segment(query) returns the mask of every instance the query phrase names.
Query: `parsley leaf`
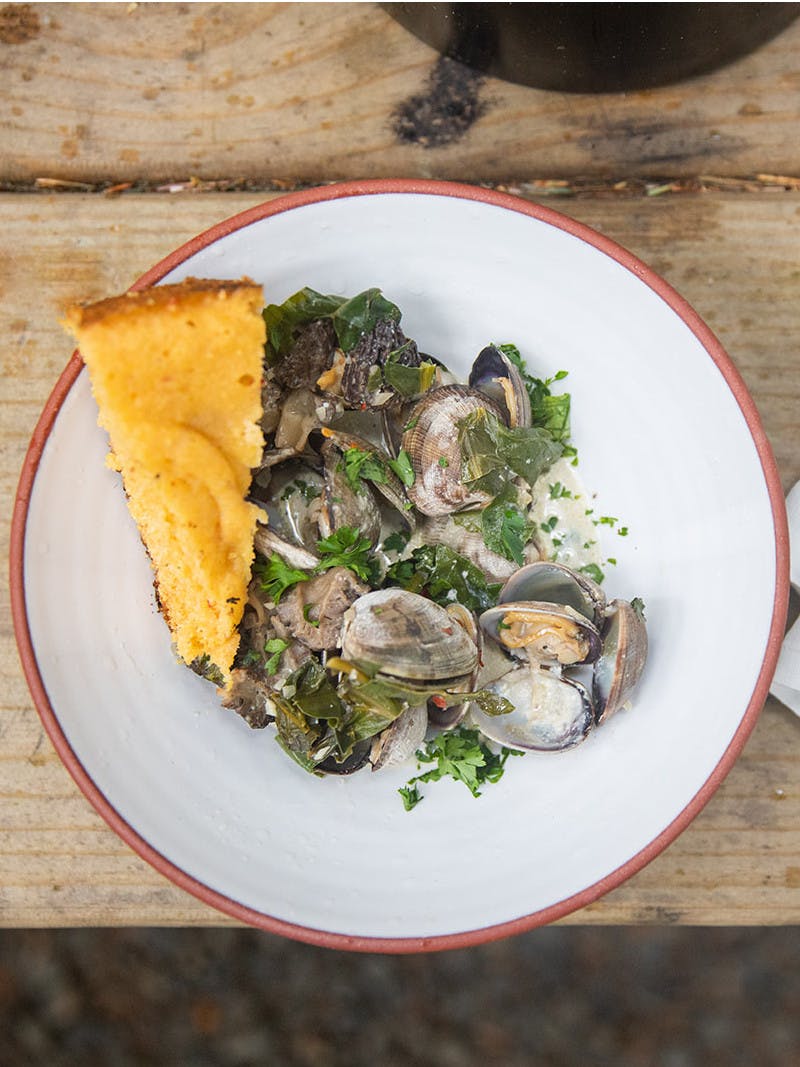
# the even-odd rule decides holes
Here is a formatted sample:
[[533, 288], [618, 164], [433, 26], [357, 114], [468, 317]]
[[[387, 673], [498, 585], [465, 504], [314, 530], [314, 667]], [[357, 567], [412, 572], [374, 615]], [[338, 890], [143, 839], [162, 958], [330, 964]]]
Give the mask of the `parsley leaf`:
[[310, 575], [304, 571], [289, 566], [278, 553], [273, 553], [268, 560], [258, 560], [254, 563], [253, 570], [254, 574], [260, 578], [262, 591], [269, 596], [273, 603], [277, 604], [286, 590], [301, 582], [309, 579]]
[[266, 660], [264, 667], [267, 674], [274, 674], [277, 670], [280, 659], [283, 653], [289, 646], [290, 642], [284, 640], [280, 638], [274, 638], [266, 641], [265, 646], [265, 653], [269, 653], [271, 657]]
[[320, 573], [337, 566], [343, 566], [348, 568], [365, 582], [376, 583], [375, 561], [372, 557], [372, 542], [367, 538], [361, 536], [355, 527], [342, 526], [328, 537], [318, 541], [317, 546], [320, 562], [315, 568], [316, 573]]
[[410, 535], [406, 532], [397, 530], [388, 535], [383, 541], [382, 545], [383, 551], [392, 551], [400, 553], [404, 550], [408, 542]]
[[415, 784], [405, 786], [398, 789], [398, 792], [402, 797], [405, 810], [410, 812], [423, 798], [419, 791], [419, 787]]
[[411, 810], [423, 797], [419, 795], [417, 783], [436, 781], [448, 776], [464, 783], [474, 797], [479, 797], [481, 785], [497, 782], [502, 776], [507, 758], [512, 755], [522, 755], [521, 752], [503, 747], [499, 753], [495, 753], [485, 744], [478, 730], [461, 727], [454, 730], [438, 734], [425, 744], [424, 748], [416, 752], [419, 763], [436, 765], [411, 779], [401, 792], [406, 810]]
[[580, 572], [587, 574], [587, 575], [600, 585], [604, 579], [604, 574], [600, 567], [596, 564], [590, 563], [579, 568]]

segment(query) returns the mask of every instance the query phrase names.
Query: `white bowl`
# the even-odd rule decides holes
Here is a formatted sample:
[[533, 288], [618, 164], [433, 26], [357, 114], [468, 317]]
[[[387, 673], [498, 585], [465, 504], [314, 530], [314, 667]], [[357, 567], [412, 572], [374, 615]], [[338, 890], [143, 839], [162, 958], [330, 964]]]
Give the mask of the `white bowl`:
[[376, 951], [408, 951], [468, 945], [541, 925], [587, 904], [643, 867], [688, 825], [732, 766], [765, 700], [783, 632], [788, 594], [788, 543], [781, 485], [756, 409], [731, 361], [699, 317], [666, 283], [613, 242], [551, 210], [483, 189], [446, 183], [381, 181], [343, 184], [285, 196], [225, 221], [178, 250], [140, 279], [135, 288], [185, 277], [252, 278], [263, 284], [268, 302], [279, 302], [303, 286], [346, 295], [377, 285], [402, 308], [404, 329], [422, 346], [462, 373], [485, 342], [515, 341], [536, 375], [567, 368], [582, 478], [603, 513], [619, 516], [631, 533], [624, 539], [609, 530], [605, 553], [619, 560], [605, 581], [611, 595], [645, 600], [652, 651], [632, 709], [619, 714], [580, 747], [562, 755], [533, 754], [509, 762], [504, 779], [475, 800], [460, 783], [445, 780], [429, 788], [423, 804], [407, 814], [396, 792], [415, 766], [338, 779], [309, 777], [278, 750], [271, 730], [256, 732], [218, 706], [213, 689], [172, 658], [168, 630], [155, 609], [150, 569], [116, 475], [103, 465], [107, 448], [82, 364], [74, 355], [41, 416], [23, 472], [13, 532], [12, 577], [15, 624], [24, 667], [40, 715], [62, 759], [92, 804], [134, 849], [179, 885], [232, 916], [271, 931], [328, 946]]

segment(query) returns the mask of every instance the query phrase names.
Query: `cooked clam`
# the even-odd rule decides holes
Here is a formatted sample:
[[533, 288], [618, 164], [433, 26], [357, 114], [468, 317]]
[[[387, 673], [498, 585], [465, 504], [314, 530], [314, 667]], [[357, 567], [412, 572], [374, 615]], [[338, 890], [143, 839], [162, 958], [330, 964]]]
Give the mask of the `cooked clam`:
[[492, 398], [504, 412], [509, 426], [531, 426], [530, 398], [519, 370], [497, 347], [491, 345], [484, 348], [475, 359], [468, 380], [469, 387], [485, 394]]
[[526, 600], [541, 601], [559, 605], [565, 605], [579, 612], [596, 625], [600, 626], [606, 606], [606, 596], [601, 587], [586, 575], [555, 562], [542, 560], [528, 565], [518, 570], [507, 580], [500, 593], [497, 603]]
[[480, 623], [485, 632], [505, 648], [515, 653], [523, 652], [531, 660], [568, 666], [594, 661], [600, 653], [601, 645], [600, 633], [591, 621], [572, 607], [540, 601], [511, 601], [486, 610], [481, 616]]
[[547, 751], [559, 751], [573, 747], [585, 739], [593, 725], [592, 705], [587, 692], [580, 683], [543, 669], [536, 665], [520, 665], [487, 687], [489, 691], [509, 702], [513, 709], [504, 715], [488, 715], [473, 703], [470, 708], [471, 719], [484, 735], [497, 743], [511, 748]]
[[402, 447], [409, 455], [414, 473], [414, 482], [407, 490], [408, 497], [416, 508], [425, 515], [442, 515], [473, 506], [485, 506], [491, 497], [465, 483], [462, 476], [461, 453], [459, 442], [459, 424], [468, 416], [480, 410], [488, 410], [502, 420], [502, 410], [489, 396], [463, 386], [451, 385], [431, 390], [423, 396], [413, 408], [402, 438]]
[[342, 658], [357, 665], [362, 664], [376, 668], [380, 674], [396, 679], [444, 685], [470, 676], [478, 663], [478, 654], [475, 642], [459, 623], [443, 608], [423, 596], [400, 589], [390, 588], [371, 592], [358, 598], [345, 614], [341, 642]]
[[647, 657], [648, 643], [646, 627], [641, 614], [627, 601], [613, 600], [607, 610], [606, 627], [603, 634], [602, 651], [594, 666], [593, 683], [593, 695], [596, 719], [599, 724], [605, 721], [624, 704], [629, 694], [640, 678]]
[[381, 531], [381, 516], [373, 494], [365, 484], [355, 491], [347, 480], [339, 449], [327, 439], [322, 447], [324, 475], [324, 491], [319, 512], [319, 530], [322, 537], [329, 537], [343, 526], [355, 529], [373, 545], [377, 544]]

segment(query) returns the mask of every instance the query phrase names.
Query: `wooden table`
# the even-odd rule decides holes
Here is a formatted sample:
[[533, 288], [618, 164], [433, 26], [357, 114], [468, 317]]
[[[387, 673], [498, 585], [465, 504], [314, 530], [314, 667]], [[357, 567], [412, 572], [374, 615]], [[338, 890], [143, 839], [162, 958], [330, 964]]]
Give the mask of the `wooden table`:
[[[556, 207], [629, 247], [676, 287], [716, 331], [755, 396], [787, 490], [800, 474], [800, 24], [725, 70], [673, 87], [623, 95], [577, 96], [545, 92], [479, 77], [442, 60], [372, 4], [128, 4], [11, 4], [0, 8], [0, 298], [3, 371], [0, 535], [5, 546], [17, 478], [35, 420], [71, 350], [56, 320], [63, 303], [121, 291], [162, 255], [214, 222], [295, 186], [352, 177], [419, 176], [492, 183]], [[224, 924], [230, 921], [174, 887], [128, 849], [94, 812], [63, 768], [43, 731], [20, 670], [7, 610], [0, 628], [0, 925], [21, 926]], [[786, 924], [800, 921], [800, 722], [770, 699], [738, 763], [705, 810], [668, 850], [622, 887], [565, 921], [572, 923]]]

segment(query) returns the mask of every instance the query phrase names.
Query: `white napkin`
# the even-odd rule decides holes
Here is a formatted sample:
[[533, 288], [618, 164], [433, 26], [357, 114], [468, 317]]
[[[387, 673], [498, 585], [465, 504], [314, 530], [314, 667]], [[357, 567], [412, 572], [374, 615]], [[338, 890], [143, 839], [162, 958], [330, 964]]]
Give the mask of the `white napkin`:
[[[775, 673], [770, 689], [773, 695], [800, 716], [800, 617], [785, 636]], [[786, 499], [790, 546], [790, 578], [793, 588], [800, 594], [800, 483], [797, 483], [790, 491]]]

